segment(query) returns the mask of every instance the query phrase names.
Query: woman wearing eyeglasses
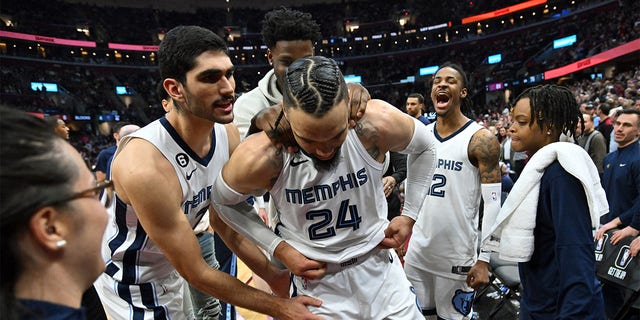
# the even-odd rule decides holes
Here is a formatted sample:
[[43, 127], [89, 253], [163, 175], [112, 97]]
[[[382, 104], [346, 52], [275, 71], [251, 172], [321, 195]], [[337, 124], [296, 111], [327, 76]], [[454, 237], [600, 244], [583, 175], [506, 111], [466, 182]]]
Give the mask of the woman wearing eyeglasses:
[[78, 152], [67, 142], [53, 133], [44, 121], [28, 114], [0, 107], [0, 205], [0, 275], [0, 319], [85, 319], [84, 310], [80, 307], [82, 295], [104, 269], [105, 263], [101, 256], [101, 241], [107, 221], [106, 211], [99, 198], [102, 190], [111, 188], [111, 181], [97, 183]]

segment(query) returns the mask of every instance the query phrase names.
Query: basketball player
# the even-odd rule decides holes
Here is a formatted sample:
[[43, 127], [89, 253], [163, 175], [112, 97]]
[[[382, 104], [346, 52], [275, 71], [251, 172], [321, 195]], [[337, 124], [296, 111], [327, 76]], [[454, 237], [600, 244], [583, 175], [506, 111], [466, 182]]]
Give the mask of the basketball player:
[[[160, 45], [158, 54], [160, 70], [165, 89], [173, 102], [173, 109], [164, 117], [122, 139], [113, 161], [112, 169], [117, 203], [109, 208], [112, 220], [106, 231], [103, 244], [103, 254], [107, 263], [106, 270], [96, 282], [96, 288], [111, 319], [185, 319], [183, 308], [183, 278], [199, 290], [233, 304], [282, 319], [319, 319], [306, 309], [307, 304], [320, 305], [320, 301], [307, 297], [300, 297], [295, 300], [278, 298], [248, 286], [231, 276], [213, 268], [204, 261], [193, 228], [210, 206], [210, 194], [213, 181], [239, 141], [237, 129], [231, 124], [234, 88], [233, 65], [230, 60], [225, 42], [211, 31], [196, 26], [179, 26], [168, 32]], [[210, 211], [212, 226], [241, 258], [264, 279], [273, 285], [279, 280], [287, 286], [288, 274], [271, 265], [257, 247], [219, 222], [214, 211]]]
[[424, 315], [446, 319], [471, 319], [474, 290], [482, 287], [489, 282], [488, 265], [490, 252], [482, 252], [478, 258], [477, 245], [479, 240], [478, 219], [480, 200], [484, 198], [484, 217], [482, 222], [483, 230], [490, 228], [500, 208], [501, 190], [501, 174], [499, 164], [500, 145], [493, 134], [464, 115], [460, 109], [467, 100], [467, 78], [461, 67], [450, 63], [444, 63], [433, 77], [431, 96], [437, 115], [436, 122], [427, 126], [430, 137], [437, 140], [437, 163], [429, 193], [424, 199], [421, 213], [414, 227], [405, 258], [405, 270], [422, 304]]
[[[292, 278], [291, 291], [293, 296], [304, 294], [321, 299], [324, 303], [318, 307], [309, 307], [312, 312], [327, 319], [422, 319], [416, 298], [394, 251], [377, 247], [398, 247], [403, 243], [415, 220], [417, 197], [425, 191], [433, 169], [434, 141], [428, 139], [424, 125], [382, 100], [369, 100], [363, 117], [357, 123], [349, 121], [347, 86], [335, 61], [322, 57], [306, 57], [293, 62], [285, 74], [284, 84], [283, 113], [273, 127], [278, 127], [280, 122], [288, 122], [300, 151], [292, 154], [271, 140], [266, 132], [254, 134], [241, 143], [216, 181], [212, 196], [215, 205], [222, 218], [285, 264], [296, 275]], [[403, 215], [387, 222], [387, 207], [382, 186], [385, 153], [390, 150], [409, 154], [408, 190], [416, 194], [408, 195]], [[244, 199], [252, 194], [261, 194], [266, 190], [270, 191], [281, 221], [276, 228], [277, 235], [266, 227], [256, 216], [252, 207], [244, 204]], [[320, 261], [327, 264], [316, 270], [307, 267], [310, 261]]]

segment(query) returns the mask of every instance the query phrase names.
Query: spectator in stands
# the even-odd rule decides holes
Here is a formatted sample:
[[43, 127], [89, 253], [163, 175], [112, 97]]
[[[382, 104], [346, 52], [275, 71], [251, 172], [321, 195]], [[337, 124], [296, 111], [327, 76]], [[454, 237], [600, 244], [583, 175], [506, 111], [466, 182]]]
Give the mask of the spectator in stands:
[[520, 305], [520, 319], [585, 319], [600, 320], [605, 319], [601, 288], [596, 276], [596, 271], [592, 230], [598, 223], [599, 217], [608, 210], [604, 191], [598, 183], [597, 170], [585, 150], [572, 143], [558, 142], [562, 133], [575, 136], [575, 130], [582, 120], [576, 100], [568, 89], [554, 85], [542, 85], [527, 89], [517, 97], [512, 113], [514, 122], [511, 127], [513, 149], [520, 152], [527, 151], [531, 156], [520, 177], [516, 182], [501, 209], [495, 224], [490, 233], [491, 239], [499, 241], [498, 249], [501, 258], [519, 262], [519, 274], [523, 290]]
[[583, 113], [582, 116], [584, 120], [584, 128], [576, 140], [577, 144], [581, 146], [589, 155], [593, 161], [599, 173], [600, 177], [602, 177], [603, 171], [603, 160], [607, 153], [606, 140], [600, 131], [596, 130], [591, 115], [587, 113]]
[[[614, 152], [608, 154], [604, 160], [604, 172], [602, 184], [606, 192], [610, 210], [608, 215], [603, 220], [604, 225], [596, 232], [596, 239], [600, 239], [606, 231], [615, 228], [622, 228], [611, 237], [612, 244], [628, 236], [637, 236], [640, 229], [640, 146], [638, 142], [640, 134], [640, 111], [632, 109], [618, 111], [617, 118], [614, 127], [614, 138], [618, 145], [618, 149]], [[623, 290], [613, 285], [605, 284], [603, 290], [607, 314], [610, 318], [618, 311], [624, 301]]]
[[509, 171], [510, 171], [508, 167], [505, 163], [501, 162], [500, 164], [501, 174], [502, 175], [501, 180], [501, 184], [502, 198], [506, 200], [506, 195], [510, 192], [514, 184], [513, 180], [511, 179], [509, 175]]
[[108, 167], [113, 156], [116, 150], [118, 142], [120, 141], [121, 135], [121, 129], [130, 124], [126, 122], [116, 122], [112, 127], [112, 137], [114, 138], [115, 144], [104, 149], [100, 151], [97, 157], [96, 162], [95, 169], [96, 177], [99, 181], [103, 180], [107, 177]]
[[423, 123], [423, 124], [427, 125], [431, 122], [422, 114], [425, 112], [425, 105], [424, 96], [418, 93], [411, 93], [406, 100], [406, 112], [411, 116], [417, 119]]
[[596, 129], [601, 132], [605, 139], [607, 148], [607, 153], [609, 153], [609, 146], [611, 139], [611, 135], [613, 128], [613, 119], [609, 115], [610, 110], [612, 109], [612, 105], [608, 102], [604, 102], [599, 105], [596, 112], [600, 120], [598, 125]]
[[49, 117], [45, 117], [45, 119], [55, 134], [62, 138], [66, 140], [69, 140], [69, 128], [66, 124], [65, 121], [59, 118], [52, 116], [47, 116]]
[[101, 241], [107, 221], [106, 211], [99, 199], [100, 192], [113, 186], [110, 181], [96, 181], [79, 154], [72, 146], [52, 132], [46, 122], [31, 115], [0, 106], [0, 199], [0, 245], [3, 256], [1, 260], [0, 319], [85, 319], [84, 310], [80, 307], [83, 292], [88, 288], [104, 269], [105, 263], [100, 254]]

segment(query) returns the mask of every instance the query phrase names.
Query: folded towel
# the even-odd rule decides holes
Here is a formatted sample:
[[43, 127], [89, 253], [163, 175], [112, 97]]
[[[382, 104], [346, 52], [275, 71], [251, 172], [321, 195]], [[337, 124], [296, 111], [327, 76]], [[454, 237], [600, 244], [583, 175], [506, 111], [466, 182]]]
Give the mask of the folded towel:
[[580, 181], [585, 191], [592, 222], [592, 228], [598, 228], [600, 216], [608, 212], [608, 205], [605, 192], [601, 185], [597, 169], [586, 151], [579, 146], [572, 143], [558, 142], [547, 145], [536, 152], [529, 160], [505, 201], [497, 217], [494, 225], [483, 241], [491, 250], [500, 252], [500, 258], [511, 261], [522, 262], [529, 261], [534, 249], [534, 236], [533, 232], [535, 227], [540, 181], [545, 170], [550, 164], [557, 160], [565, 170]]

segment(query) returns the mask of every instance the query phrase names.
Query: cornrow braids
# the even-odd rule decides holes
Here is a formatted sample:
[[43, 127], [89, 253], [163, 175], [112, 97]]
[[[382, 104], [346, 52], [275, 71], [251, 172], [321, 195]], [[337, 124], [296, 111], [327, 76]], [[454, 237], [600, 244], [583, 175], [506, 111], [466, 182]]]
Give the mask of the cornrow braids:
[[539, 85], [527, 89], [518, 96], [515, 101], [518, 101], [524, 98], [530, 98], [530, 103], [531, 113], [530, 126], [535, 120], [541, 131], [544, 124], [550, 129], [557, 128], [558, 132], [563, 133], [569, 136], [574, 136], [578, 125], [583, 126], [580, 128], [584, 129], [584, 120], [580, 111], [578, 103], [572, 93], [568, 88], [555, 85]]
[[338, 66], [334, 60], [324, 57], [314, 56], [302, 58], [297, 60], [288, 67], [285, 77], [283, 100], [285, 108], [300, 108], [306, 113], [319, 117], [323, 116], [334, 106], [338, 104], [342, 101], [348, 102], [347, 87], [342, 74]]

